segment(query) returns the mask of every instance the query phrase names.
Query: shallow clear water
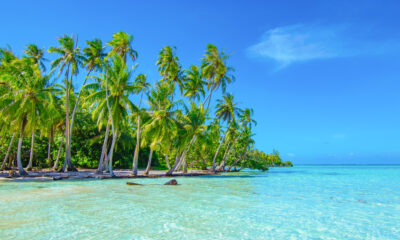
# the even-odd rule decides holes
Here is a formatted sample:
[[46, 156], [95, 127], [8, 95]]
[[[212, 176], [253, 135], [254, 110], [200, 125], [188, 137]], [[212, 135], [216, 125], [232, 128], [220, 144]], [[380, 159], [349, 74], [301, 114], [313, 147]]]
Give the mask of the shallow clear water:
[[[264, 173], [256, 172], [247, 172], [206, 177], [177, 178], [180, 186], [162, 186], [168, 179], [164, 178], [152, 179], [133, 179], [39, 182], [0, 182], [0, 239], [364, 239], [400, 239], [400, 166], [297, 166], [292, 168], [276, 168]], [[144, 186], [126, 186], [127, 180], [145, 184]]]

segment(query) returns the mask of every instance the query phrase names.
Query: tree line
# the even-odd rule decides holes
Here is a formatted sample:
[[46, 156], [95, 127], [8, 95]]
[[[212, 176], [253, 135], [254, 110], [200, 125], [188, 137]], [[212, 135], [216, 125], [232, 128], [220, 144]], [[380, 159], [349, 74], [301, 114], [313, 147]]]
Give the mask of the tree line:
[[[104, 44], [99, 38], [86, 42], [86, 46], [81, 49], [78, 45], [78, 40], [74, 36], [64, 35], [58, 39], [58, 46], [50, 47], [47, 52], [56, 56], [47, 70], [45, 55], [46, 51], [33, 44], [27, 45], [23, 56], [19, 57], [9, 48], [0, 48], [0, 148], [2, 155], [1, 170], [17, 167], [19, 174], [23, 176], [34, 167], [41, 168], [46, 167], [61, 171], [77, 171], [76, 167], [96, 168], [97, 173], [107, 173], [113, 176], [113, 168], [132, 168], [132, 175], [138, 175], [138, 168], [146, 167], [144, 174], [149, 174], [150, 168], [168, 169], [167, 176], [177, 171], [187, 172], [188, 168], [201, 169], [209, 169], [213, 171], [238, 171], [245, 168], [266, 170], [268, 166], [291, 165], [282, 162], [278, 152], [267, 154], [254, 148], [253, 130], [256, 122], [253, 118], [253, 109], [239, 107], [232, 94], [226, 92], [227, 87], [234, 81], [233, 70], [227, 63], [229, 56], [212, 44], [208, 44], [199, 66], [192, 65], [187, 69], [183, 68], [176, 53], [176, 47], [166, 46], [160, 50], [156, 64], [161, 78], [152, 85], [148, 81], [146, 74], [136, 74], [138, 53], [132, 46], [133, 36], [123, 32], [114, 33], [112, 40]], [[75, 89], [78, 73], [86, 72], [80, 89]], [[216, 100], [214, 110], [211, 104], [213, 97], [218, 91], [222, 91], [222, 98]]]

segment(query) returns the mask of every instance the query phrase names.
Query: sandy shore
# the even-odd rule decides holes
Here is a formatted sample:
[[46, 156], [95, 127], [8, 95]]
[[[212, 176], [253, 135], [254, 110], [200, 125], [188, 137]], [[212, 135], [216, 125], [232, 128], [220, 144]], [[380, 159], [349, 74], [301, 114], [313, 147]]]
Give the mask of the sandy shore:
[[[37, 181], [69, 180], [76, 179], [85, 179], [89, 178], [96, 179], [103, 179], [112, 178], [108, 173], [100, 174], [95, 174], [95, 170], [91, 169], [78, 169], [78, 172], [66, 172], [62, 173], [48, 169], [41, 169], [43, 170], [32, 171], [28, 172], [30, 176], [9, 178], [9, 171], [0, 171], [0, 181], [28, 181], [32, 180]], [[163, 170], [152, 170], [148, 176], [144, 175], [144, 170], [138, 170], [138, 176], [133, 176], [131, 170], [125, 169], [118, 169], [114, 170], [115, 178], [145, 178], [168, 177], [165, 175], [167, 171]], [[188, 173], [176, 172], [171, 177], [183, 176], [181, 177], [190, 176], [195, 176], [214, 175], [215, 173], [205, 170], [188, 170]]]

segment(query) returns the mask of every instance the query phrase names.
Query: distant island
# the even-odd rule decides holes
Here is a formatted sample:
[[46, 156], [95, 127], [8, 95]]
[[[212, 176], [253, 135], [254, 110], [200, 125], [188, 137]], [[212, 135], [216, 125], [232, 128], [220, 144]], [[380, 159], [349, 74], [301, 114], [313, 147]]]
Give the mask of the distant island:
[[[179, 172], [183, 175], [238, 171], [247, 168], [265, 171], [268, 167], [281, 166], [294, 166], [290, 161], [283, 162], [278, 151], [268, 154], [255, 148], [253, 109], [241, 107], [227, 89], [234, 79], [232, 67], [227, 64], [229, 55], [209, 43], [199, 65], [192, 65], [186, 69], [180, 63], [175, 46], [165, 46], [159, 52], [156, 64], [160, 79], [149, 79], [145, 73], [137, 73], [139, 55], [133, 47], [133, 36], [119, 31], [105, 46], [100, 39], [87, 40], [85, 47], [81, 48], [77, 37], [65, 35], [58, 39], [58, 46], [50, 47], [47, 51], [33, 44], [27, 45], [23, 55], [19, 56], [9, 47], [0, 49], [0, 134], [1, 170], [18, 170], [9, 172], [11, 176], [43, 176], [47, 173], [64, 172], [75, 173], [78, 167], [91, 176], [106, 175], [110, 177], [146, 176], [157, 175], [170, 176]], [[114, 169], [131, 169], [119, 174]], [[50, 53], [52, 61], [47, 60], [45, 52]], [[218, 100], [214, 95], [222, 95]]]

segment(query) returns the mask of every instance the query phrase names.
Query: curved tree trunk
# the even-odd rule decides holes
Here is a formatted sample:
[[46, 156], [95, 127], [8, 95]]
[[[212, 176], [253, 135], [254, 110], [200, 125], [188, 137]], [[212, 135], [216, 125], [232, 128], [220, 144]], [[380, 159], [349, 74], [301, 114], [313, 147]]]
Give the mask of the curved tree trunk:
[[168, 154], [165, 155], [165, 160], [169, 171], [171, 168], [169, 161]]
[[231, 142], [229, 142], [227, 146], [227, 150], [226, 148], [223, 158], [223, 160], [219, 166], [217, 170], [218, 171], [223, 171], [225, 170], [225, 166], [226, 160], [228, 156], [228, 154], [230, 150], [231, 146]]
[[113, 137], [111, 146], [108, 156], [109, 154], [109, 172], [111, 176], [115, 176], [113, 172], [113, 155], [115, 144], [117, 140], [118, 134], [118, 130], [116, 130], [113, 135]]
[[179, 160], [177, 167], [176, 165], [175, 171], [179, 171], [182, 167], [184, 160], [185, 162], [186, 153], [187, 152], [185, 152], [180, 159], [180, 162]]
[[6, 166], [7, 159], [9, 155], [14, 139], [15, 135], [15, 133], [13, 133], [8, 147], [7, 151], [2, 164], [0, 170], [4, 170]]
[[[69, 130], [69, 160], [68, 164], [69, 166], [68, 171], [77, 171], [77, 169], [73, 166], [71, 158], [71, 142], [73, 125], [75, 117], [75, 116], [78, 106], [82, 90], [86, 82], [88, 77], [90, 74], [92, 70], [89, 70], [87, 74], [82, 85], [77, 97], [72, 113], [70, 125]], [[72, 83], [72, 73], [71, 75], [71, 85]]]
[[21, 126], [20, 134], [18, 142], [17, 153], [17, 164], [20, 176], [28, 176], [28, 173], [23, 169], [21, 161], [21, 152], [23, 136], [24, 130], [25, 130], [26, 120], [23, 120]]
[[147, 166], [146, 171], [145, 169], [144, 175], [148, 175], [151, 167], [152, 157], [153, 152], [152, 148], [150, 148], [150, 152]]
[[53, 170], [57, 169], [58, 165], [61, 152], [62, 148], [62, 146], [64, 139], [65, 135], [65, 131], [64, 130], [61, 141], [60, 142], [57, 155], [56, 160], [53, 166]]
[[31, 141], [30, 156], [28, 166], [26, 167], [28, 171], [32, 170], [33, 155], [34, 153], [34, 132], [35, 134], [34, 130], [32, 130]]
[[136, 176], [137, 176], [137, 171], [138, 157], [140, 148], [140, 136], [141, 132], [140, 117], [140, 108], [143, 96], [143, 91], [142, 91], [138, 107], [139, 111], [139, 115], [137, 117], [137, 125], [136, 142], [135, 150], [132, 167], [133, 175]]
[[214, 172], [216, 172], [215, 163], [217, 156], [222, 145], [227, 135], [228, 131], [228, 130], [227, 128], [226, 132], [223, 137], [221, 141], [220, 142], [219, 146], [213, 159], [212, 170]]
[[205, 113], [206, 112], [207, 114], [211, 100], [212, 90], [211, 90], [208, 95], [205, 99], [203, 103], [203, 107], [206, 103], [208, 99], [209, 100], [207, 106]]
[[136, 176], [137, 176], [137, 168], [138, 160], [140, 141], [140, 136], [141, 132], [140, 125], [140, 116], [138, 116], [137, 121], [137, 127], [136, 142], [135, 151], [133, 161], [133, 175]]
[[102, 172], [105, 164], [105, 159], [107, 149], [107, 145], [109, 133], [110, 125], [110, 118], [107, 123], [105, 137], [103, 143], [102, 150], [100, 158], [98, 167], [96, 171], [96, 174], [98, 174]]
[[171, 176], [173, 172], [177, 166], [179, 162], [182, 155], [183, 155], [183, 151], [181, 154], [177, 155], [175, 161], [174, 165], [166, 174], [166, 176]]
[[66, 93], [66, 139], [65, 150], [66, 154], [65, 159], [65, 163], [62, 169], [61, 170], [63, 173], [66, 169], [66, 166], [68, 171], [77, 171], [77, 170], [74, 166], [71, 159], [71, 131], [70, 126], [69, 109], [70, 89], [70, 82], [72, 86], [72, 78], [73, 74], [71, 73], [70, 77], [70, 81], [68, 81], [69, 67], [70, 66], [68, 66], [66, 74], [66, 86], [67, 84]]

